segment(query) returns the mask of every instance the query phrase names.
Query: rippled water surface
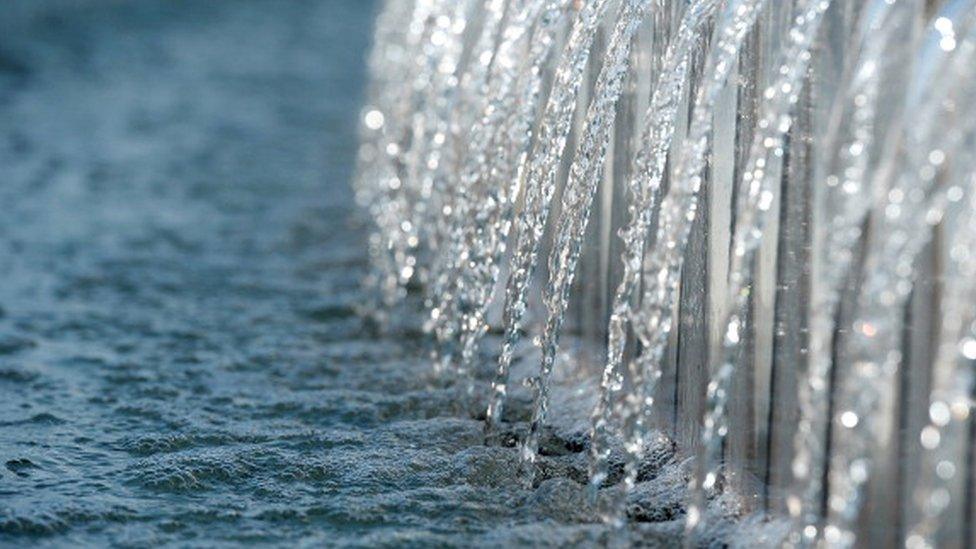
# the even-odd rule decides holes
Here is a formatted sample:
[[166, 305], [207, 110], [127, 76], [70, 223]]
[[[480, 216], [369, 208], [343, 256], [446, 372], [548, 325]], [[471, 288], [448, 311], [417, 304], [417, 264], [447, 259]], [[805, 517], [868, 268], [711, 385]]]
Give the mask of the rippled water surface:
[[[415, 337], [379, 335], [353, 313], [365, 264], [364, 233], [348, 187], [356, 146], [355, 125], [374, 6], [363, 0], [208, 2], [185, 0], [8, 0], [0, 6], [0, 371], [0, 544], [214, 545], [224, 543], [397, 546], [595, 543], [602, 532], [582, 503], [586, 466], [580, 429], [555, 429], [543, 439], [541, 473], [532, 490], [515, 487], [516, 452], [503, 431], [500, 444], [484, 445], [481, 402], [466, 406], [451, 386], [434, 381]], [[631, 507], [644, 543], [667, 544], [680, 529], [682, 471], [662, 446], [649, 465]]]

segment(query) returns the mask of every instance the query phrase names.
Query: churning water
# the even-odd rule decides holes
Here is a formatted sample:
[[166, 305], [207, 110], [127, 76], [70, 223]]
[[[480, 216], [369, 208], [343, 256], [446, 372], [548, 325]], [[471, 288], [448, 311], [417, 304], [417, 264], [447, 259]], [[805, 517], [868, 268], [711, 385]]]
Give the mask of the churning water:
[[[671, 521], [668, 543], [701, 544], [968, 546], [976, 542], [976, 421], [971, 417], [976, 341], [976, 3], [971, 0], [387, 0], [376, 20], [356, 185], [357, 198], [373, 219], [368, 311], [390, 334], [421, 326], [430, 334], [437, 377], [456, 386], [458, 407], [485, 407], [485, 445], [518, 439], [518, 475], [505, 481], [529, 489], [551, 470], [545, 445], [553, 433], [570, 432], [586, 459], [584, 514], [607, 525], [612, 541], [653, 542], [637, 523]], [[668, 517], [643, 513], [648, 493], [678, 502]], [[670, 473], [659, 471], [662, 448], [668, 448]]]

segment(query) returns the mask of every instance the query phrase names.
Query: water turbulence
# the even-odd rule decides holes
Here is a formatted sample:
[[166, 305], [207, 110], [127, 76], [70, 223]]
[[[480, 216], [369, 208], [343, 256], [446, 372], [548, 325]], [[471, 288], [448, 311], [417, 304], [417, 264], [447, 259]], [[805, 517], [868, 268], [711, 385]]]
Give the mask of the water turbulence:
[[[388, 0], [377, 17], [370, 67], [373, 77], [363, 121], [357, 194], [375, 222], [369, 286], [378, 299], [369, 312], [383, 322], [415, 322], [430, 333], [438, 372], [462, 386], [458, 398], [485, 408], [486, 444], [504, 429], [520, 437], [521, 479], [530, 487], [539, 470], [540, 439], [553, 424], [581, 426], [589, 456], [588, 502], [594, 515], [619, 530], [636, 518], [628, 506], [639, 483], [655, 482], [645, 470], [655, 446], [674, 445], [688, 489], [677, 515], [687, 545], [708, 545], [722, 532], [746, 532], [756, 544], [798, 546], [961, 546], [976, 543], [975, 423], [971, 415], [976, 341], [976, 4], [970, 0], [873, 0], [866, 2], [727, 0]], [[531, 417], [522, 417], [505, 406], [512, 399], [530, 403]], [[526, 334], [536, 348], [519, 346]]]

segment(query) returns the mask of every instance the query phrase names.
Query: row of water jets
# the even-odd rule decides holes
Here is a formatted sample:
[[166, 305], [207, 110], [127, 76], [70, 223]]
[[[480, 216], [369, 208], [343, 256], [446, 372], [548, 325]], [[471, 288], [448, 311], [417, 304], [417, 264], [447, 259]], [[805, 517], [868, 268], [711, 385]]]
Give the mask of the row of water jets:
[[[591, 495], [607, 482], [611, 447], [622, 441], [626, 457], [623, 490], [633, 488], [656, 413], [659, 381], [675, 360], [670, 350], [681, 336], [683, 301], [707, 301], [704, 375], [681, 382], [701, 384], [692, 440], [675, 441], [696, 458], [686, 517], [689, 540], [706, 525], [706, 493], [749, 491], [730, 481], [736, 400], [755, 394], [736, 390], [737, 379], [755, 379], [762, 364], [795, 382], [771, 397], [791, 404], [789, 438], [778, 451], [789, 462], [781, 508], [791, 523], [781, 541], [787, 545], [867, 543], [868, 485], [909, 450], [896, 444], [905, 414], [923, 415], [909, 436], [917, 459], [897, 541], [911, 547], [967, 544], [970, 501], [972, 371], [976, 350], [976, 0], [387, 0], [377, 17], [368, 104], [364, 112], [356, 194], [378, 227], [371, 241], [376, 313], [389, 312], [411, 294], [422, 296], [441, 372], [470, 380], [491, 324], [504, 330], [487, 412], [488, 430], [502, 422], [513, 363], [532, 313], [541, 314], [538, 369], [531, 382], [534, 404], [530, 430], [521, 443], [524, 478], [530, 481], [550, 407], [552, 382], [569, 305], [582, 294], [574, 280], [586, 255], [590, 218], [617, 229], [617, 239], [596, 242], [620, 255], [603, 265], [607, 280], [605, 320], [603, 361], [589, 444]], [[919, 322], [907, 314], [922, 282], [939, 287], [933, 314]], [[906, 412], [904, 380], [909, 367], [926, 386], [925, 401]], [[931, 352], [923, 360], [912, 360], [910, 345], [924, 329]], [[600, 513], [619, 527], [625, 514], [621, 496]], [[769, 340], [800, 342], [791, 356], [770, 351]], [[696, 240], [705, 242], [707, 262], [692, 253]], [[542, 280], [541, 306], [533, 310], [535, 282]], [[703, 285], [687, 285], [690, 276], [707, 279]], [[786, 306], [768, 305], [762, 291]], [[803, 274], [785, 284], [790, 268]]]

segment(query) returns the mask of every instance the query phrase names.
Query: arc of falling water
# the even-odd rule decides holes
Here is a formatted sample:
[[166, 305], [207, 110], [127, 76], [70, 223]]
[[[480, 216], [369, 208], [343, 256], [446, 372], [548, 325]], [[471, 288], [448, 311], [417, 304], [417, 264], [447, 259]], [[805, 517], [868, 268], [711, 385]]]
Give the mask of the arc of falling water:
[[480, 154], [483, 143], [473, 143], [483, 135], [479, 128], [480, 116], [491, 102], [491, 87], [496, 69], [495, 58], [500, 46], [497, 38], [506, 18], [507, 0], [473, 0], [479, 8], [480, 25], [472, 24], [478, 30], [457, 78], [457, 99], [449, 116], [448, 131], [438, 137], [443, 153], [432, 173], [431, 202], [424, 219], [432, 258], [426, 294], [428, 302], [435, 302], [441, 295], [452, 292], [451, 280], [444, 275], [453, 263], [451, 232], [459, 223], [459, 210], [467, 206], [465, 199], [466, 169], [472, 163], [471, 156]]
[[[523, 190], [529, 158], [528, 151], [533, 133], [532, 123], [542, 92], [542, 67], [549, 56], [555, 41], [555, 32], [565, 15], [569, 6], [569, 0], [550, 0], [534, 32], [527, 61], [518, 82], [517, 89], [521, 91], [517, 107], [508, 117], [498, 135], [503, 140], [507, 140], [507, 146], [500, 146], [493, 158], [498, 160], [490, 171], [492, 181], [489, 186], [509, 185], [507, 200], [499, 200], [498, 219], [488, 225], [487, 230], [493, 233], [488, 239], [490, 250], [485, 253], [485, 258], [492, 266], [488, 271], [490, 279], [481, 281], [492, 293], [500, 275], [498, 268], [507, 245], [517, 198]], [[486, 417], [486, 430], [490, 430], [501, 420], [506, 393], [508, 376], [508, 363], [500, 361], [492, 385]], [[493, 296], [489, 293], [488, 301]]]
[[385, 304], [390, 307], [405, 295], [404, 287], [413, 277], [417, 261], [415, 250], [418, 244], [417, 219], [419, 199], [423, 191], [421, 161], [426, 159], [423, 144], [430, 125], [440, 126], [446, 96], [451, 96], [454, 87], [453, 72], [461, 49], [467, 3], [453, 0], [417, 0], [409, 26], [406, 54], [412, 58], [410, 71], [390, 118], [410, 123], [398, 123], [397, 132], [390, 135], [382, 148], [390, 157], [393, 172], [385, 184], [388, 197], [381, 204], [383, 210], [377, 219], [383, 235], [382, 241], [375, 245], [390, 256], [381, 262], [380, 283]]
[[[489, 101], [471, 133], [468, 157], [457, 198], [453, 206], [457, 210], [450, 232], [447, 265], [439, 275], [443, 287], [451, 287], [449, 291], [442, 291], [438, 304], [431, 312], [432, 322], [439, 326], [450, 326], [448, 330], [438, 329], [443, 344], [459, 330], [462, 349], [457, 371], [462, 375], [467, 371], [476, 350], [478, 341], [488, 328], [485, 316], [497, 274], [491, 275], [500, 259], [495, 258], [499, 233], [508, 231], [500, 226], [518, 191], [518, 181], [510, 176], [514, 162], [510, 150], [509, 122], [515, 114], [521, 114], [523, 106], [517, 103], [516, 87], [525, 71], [539, 72], [552, 41], [552, 27], [565, 7], [567, 0], [517, 0], [508, 7], [515, 12], [509, 19], [496, 53], [486, 95]], [[529, 47], [529, 30], [534, 23], [538, 23], [544, 52], [529, 50], [530, 57], [536, 62], [520, 63]], [[453, 353], [447, 353], [445, 359], [454, 359]]]
[[[900, 353], [893, 352], [900, 332], [900, 318], [897, 314], [910, 292], [914, 258], [925, 244], [927, 231], [918, 229], [938, 221], [944, 213], [945, 187], [936, 177], [945, 159], [954, 157], [971, 128], [947, 121], [971, 121], [973, 115], [960, 117], [959, 107], [971, 106], [976, 64], [976, 31], [959, 36], [953, 31], [952, 41], [945, 41], [945, 29], [939, 29], [943, 34], [942, 49], [952, 51], [948, 70], [926, 84], [938, 92], [934, 100], [926, 105], [932, 112], [925, 113], [908, 128], [909, 140], [905, 152], [896, 151], [905, 169], [900, 170], [872, 219], [873, 226], [868, 238], [864, 272], [865, 278], [858, 301], [858, 313], [851, 336], [844, 346], [842, 359], [853, 377], [840, 387], [839, 401], [850, 405], [841, 408], [834, 419], [838, 425], [836, 451], [831, 459], [829, 513], [824, 535], [828, 542], [851, 546], [855, 539], [853, 528], [861, 503], [861, 488], [871, 476], [871, 464], [867, 456], [871, 439], [883, 437], [888, 428], [873, 414], [881, 397], [881, 387], [888, 387], [901, 362]], [[948, 112], [941, 111], [948, 104]]]
[[[426, 85], [418, 83], [426, 93], [411, 121], [413, 129], [412, 150], [416, 151], [409, 165], [412, 170], [407, 180], [408, 216], [400, 230], [405, 233], [407, 264], [402, 270], [400, 284], [407, 284], [412, 278], [429, 283], [429, 274], [418, 256], [423, 251], [436, 252], [440, 243], [439, 222], [443, 202], [448, 196], [461, 154], [451, 146], [464, 141], [456, 135], [459, 129], [468, 130], [472, 124], [470, 112], [480, 112], [481, 105], [487, 101], [487, 80], [492, 65], [496, 33], [505, 13], [506, 0], [455, 0], [450, 17], [438, 17], [439, 31], [431, 37], [432, 48], [438, 55], [432, 60], [434, 77]], [[464, 55], [465, 32], [469, 24], [467, 15], [475, 8], [480, 8], [482, 28], [474, 47], [474, 54], [465, 67], [461, 66]], [[427, 251], [420, 248], [421, 242], [427, 245]], [[428, 286], [437, 289], [436, 283]]]
[[407, 35], [402, 20], [410, 17], [414, 9], [414, 0], [401, 1], [387, 0], [377, 16], [373, 38], [373, 45], [367, 61], [371, 78], [366, 91], [367, 102], [363, 110], [359, 136], [361, 145], [357, 160], [357, 171], [354, 181], [358, 204], [363, 207], [370, 207], [378, 197], [377, 176], [381, 170], [373, 169], [384, 164], [380, 159], [380, 143], [386, 130], [394, 121], [387, 121], [384, 112], [389, 115], [390, 105], [395, 102], [395, 89], [390, 84], [393, 78], [402, 75], [406, 65], [402, 47]]
[[[813, 224], [818, 230], [817, 258], [812, 262], [809, 361], [798, 388], [801, 417], [794, 440], [795, 453], [793, 467], [795, 490], [788, 499], [789, 509], [794, 518], [792, 541], [798, 543], [818, 528], [823, 474], [823, 425], [826, 420], [834, 320], [864, 219], [871, 205], [866, 178], [879, 135], [877, 125], [879, 95], [882, 75], [898, 82], [911, 66], [914, 24], [923, 6], [916, 0], [875, 0], [865, 8], [857, 40], [858, 56], [850, 76], [843, 79], [847, 86], [832, 118], [832, 128], [824, 150], [831, 158], [820, 161], [827, 165], [824, 185], [814, 190], [818, 204], [814, 209], [814, 215], [822, 215], [825, 219]], [[900, 86], [896, 88], [886, 105], [889, 119], [900, 119], [904, 94]]]
[[[371, 236], [374, 275], [384, 307], [390, 308], [403, 296], [400, 284], [400, 267], [405, 261], [400, 251], [400, 226], [406, 215], [406, 201], [403, 195], [403, 181], [406, 177], [406, 149], [409, 145], [408, 137], [410, 133], [404, 122], [410, 119], [415, 103], [415, 94], [411, 85], [404, 85], [393, 88], [386, 111], [369, 112], [370, 119], [365, 122], [382, 130], [378, 149], [382, 159], [383, 172], [377, 182], [379, 188], [373, 209], [373, 216], [380, 231]], [[444, 0], [416, 0], [411, 11], [401, 50], [402, 70], [395, 72], [406, 82], [413, 83], [427, 68], [426, 62], [418, 53], [429, 36], [434, 18], [443, 7]]]
[[[717, 8], [721, 0], [706, 0], [691, 3], [682, 17], [676, 36], [669, 45], [658, 81], [653, 92], [650, 106], [645, 114], [640, 148], [634, 162], [634, 172], [629, 184], [632, 203], [628, 206], [630, 219], [620, 236], [625, 248], [622, 257], [624, 272], [614, 295], [608, 329], [607, 360], [602, 377], [600, 398], [593, 413], [590, 446], [590, 475], [589, 492], [591, 503], [595, 503], [597, 492], [608, 476], [609, 446], [606, 439], [610, 436], [612, 413], [617, 412], [627, 417], [629, 427], [624, 434], [627, 440], [628, 458], [624, 482], [628, 491], [636, 480], [637, 468], [643, 449], [642, 410], [653, 391], [654, 378], [644, 378], [643, 372], [632, 372], [636, 395], [628, 398], [621, 410], [615, 410], [612, 403], [622, 383], [620, 370], [627, 341], [627, 325], [633, 314], [633, 300], [640, 283], [641, 264], [649, 231], [659, 203], [660, 189], [675, 128], [678, 108], [687, 83], [692, 51], [709, 30], [706, 24]], [[604, 518], [618, 525], [623, 521], [619, 506]]]
[[[499, 272], [499, 267], [505, 248], [505, 239], [509, 230], [514, 202], [519, 192], [521, 180], [511, 172], [516, 161], [507, 152], [511, 150], [509, 134], [504, 127], [495, 135], [495, 140], [488, 150], [490, 155], [485, 176], [487, 193], [479, 199], [484, 208], [474, 218], [466, 234], [466, 248], [475, 251], [466, 268], [460, 274], [461, 284], [467, 289], [466, 308], [470, 310], [461, 320], [461, 363], [466, 370], [474, 359], [480, 341], [488, 329], [487, 310], [492, 299]], [[562, 12], [566, 2], [556, 2], [553, 7]], [[514, 58], [510, 61], [513, 66], [517, 64]]]
[[546, 420], [549, 403], [549, 388], [562, 324], [595, 191], [603, 168], [616, 106], [629, 65], [630, 49], [633, 37], [644, 19], [651, 0], [625, 0], [615, 26], [603, 67], [600, 71], [563, 196], [563, 209], [557, 227], [549, 263], [550, 278], [544, 294], [549, 315], [542, 338], [542, 357], [538, 379], [535, 385], [535, 402], [529, 433], [521, 448], [522, 463], [525, 467], [527, 481], [531, 482], [542, 427]]
[[[493, 96], [499, 82], [498, 67], [494, 59], [502, 48], [511, 46], [498, 43], [498, 30], [502, 27], [507, 7], [505, 0], [489, 0], [483, 4], [485, 17], [471, 55], [470, 66], [459, 81], [464, 101], [460, 101], [452, 114], [451, 139], [456, 150], [455, 168], [442, 173], [434, 190], [435, 206], [427, 223], [435, 227], [435, 241], [445, 240], [441, 250], [437, 253], [427, 294], [429, 303], [439, 303], [433, 309], [427, 329], [434, 332], [438, 340], [435, 361], [440, 371], [446, 371], [454, 358], [453, 342], [459, 329], [458, 323], [457, 294], [464, 289], [458, 286], [455, 273], [467, 260], [467, 253], [461, 240], [461, 228], [472, 209], [469, 187], [473, 185], [478, 175], [477, 166], [483, 157], [489, 133], [479, 116], [492, 106]], [[459, 182], [454, 188], [450, 182], [455, 179]]]
[[745, 284], [750, 280], [755, 253], [762, 242], [767, 214], [775, 200], [776, 189], [771, 175], [775, 174], [774, 163], [782, 162], [784, 139], [793, 122], [793, 110], [797, 102], [811, 57], [811, 48], [826, 10], [830, 4], [830, 0], [799, 0], [794, 3], [795, 13], [787, 44], [781, 53], [775, 79], [765, 90], [759, 118], [740, 185], [736, 207], [732, 254], [730, 260], [728, 283], [729, 311], [720, 326], [725, 328], [721, 357], [713, 363], [706, 395], [706, 407], [703, 418], [702, 447], [692, 496], [700, 510], [704, 503], [704, 491], [712, 488], [719, 479], [722, 445], [728, 430], [726, 409], [729, 387], [738, 357], [742, 332], [749, 305], [749, 289]]
[[716, 26], [714, 44], [708, 54], [702, 85], [698, 88], [694, 103], [692, 120], [687, 136], [680, 149], [674, 180], [661, 202], [660, 217], [654, 246], [645, 261], [645, 283], [641, 307], [631, 322], [644, 349], [638, 357], [638, 368], [647, 373], [658, 367], [671, 326], [671, 311], [691, 224], [696, 215], [697, 199], [709, 150], [708, 144], [715, 104], [727, 81], [745, 36], [755, 23], [758, 13], [764, 5], [764, 0], [730, 0], [725, 4]]
[[[949, 508], [953, 494], [959, 495], [961, 485], [956, 480], [957, 475], [961, 475], [964, 464], [953, 460], [965, 457], [974, 382], [973, 368], [976, 363], [976, 309], [972, 305], [976, 300], [976, 176], [973, 172], [973, 161], [971, 151], [963, 165], [969, 168], [955, 177], [965, 181], [949, 186], [947, 201], [955, 204], [957, 221], [950, 230], [949, 257], [945, 296], [942, 302], [941, 335], [932, 369], [933, 385], [927, 413], [930, 422], [921, 430], [919, 438], [923, 443], [923, 459], [918, 487], [914, 496], [919, 518], [910, 528], [905, 544], [908, 549], [930, 549], [940, 545], [940, 528], [945, 524], [941, 515]], [[953, 169], [959, 171], [959, 165], [954, 162]], [[941, 539], [949, 540], [944, 533]]]
[[368, 105], [363, 111], [361, 129], [361, 146], [358, 152], [355, 185], [357, 203], [368, 209], [379, 229], [369, 236], [369, 254], [372, 270], [363, 283], [371, 302], [362, 312], [382, 317], [379, 300], [392, 303], [397, 285], [395, 278], [391, 280], [388, 274], [396, 271], [385, 248], [384, 232], [388, 230], [385, 213], [390, 207], [389, 188], [395, 175], [390, 154], [391, 136], [397, 134], [399, 120], [393, 115], [405, 88], [390, 84], [407, 80], [411, 65], [407, 52], [410, 39], [409, 25], [403, 25], [402, 20], [410, 21], [416, 9], [416, 0], [387, 0], [377, 19], [373, 47], [369, 60], [370, 73], [374, 75], [367, 93]]
[[501, 418], [501, 410], [507, 389], [508, 377], [515, 347], [520, 339], [521, 319], [525, 312], [527, 287], [536, 265], [539, 246], [548, 217], [552, 196], [555, 190], [556, 169], [563, 153], [570, 130], [578, 93], [597, 29], [609, 5], [608, 0], [592, 0], [581, 5], [556, 71], [553, 85], [543, 115], [537, 140], [530, 159], [531, 165], [525, 179], [524, 204], [520, 222], [516, 224], [517, 235], [511, 270], [507, 283], [504, 310], [505, 334], [496, 377], [493, 385], [491, 406], [497, 413], [489, 414], [487, 426], [495, 425]]
[[676, 179], [662, 202], [660, 223], [657, 233], [657, 245], [651, 250], [649, 261], [651, 274], [644, 292], [644, 303], [635, 325], [645, 349], [640, 358], [643, 371], [649, 371], [647, 364], [659, 361], [670, 326], [670, 311], [691, 223], [694, 218], [697, 201], [696, 196], [702, 182], [701, 174], [705, 165], [714, 106], [726, 82], [745, 35], [755, 22], [757, 15], [763, 4], [763, 0], [729, 0], [722, 11], [716, 30], [715, 46], [709, 52], [705, 73], [705, 79], [696, 96], [693, 117], [688, 136], [683, 144]]

